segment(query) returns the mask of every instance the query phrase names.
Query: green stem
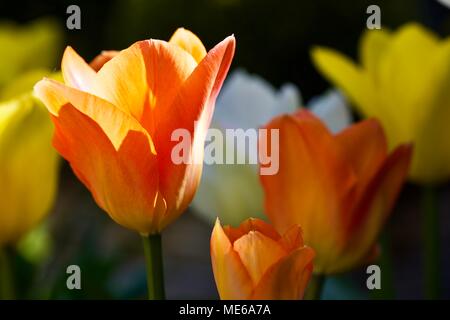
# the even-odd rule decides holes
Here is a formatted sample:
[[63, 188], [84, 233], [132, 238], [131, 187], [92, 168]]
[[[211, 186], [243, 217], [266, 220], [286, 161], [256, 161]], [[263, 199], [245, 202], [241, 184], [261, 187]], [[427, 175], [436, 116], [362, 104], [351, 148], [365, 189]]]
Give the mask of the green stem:
[[165, 298], [164, 280], [162, 251], [161, 238], [161, 234], [154, 234], [147, 236], [142, 236], [146, 263], [146, 264], [148, 295], [149, 300], [164, 300]]
[[425, 252], [424, 254], [425, 258], [425, 263], [424, 267], [425, 273], [425, 277], [426, 299], [438, 299], [440, 296], [440, 276], [441, 272], [440, 267], [440, 262], [439, 223], [439, 217], [437, 201], [437, 192], [433, 187], [425, 186], [423, 188], [422, 199], [423, 229]]
[[305, 299], [308, 300], [319, 300], [321, 299], [322, 291], [324, 286], [325, 280], [326, 280], [324, 275], [320, 274], [313, 274], [310, 281], [305, 295]]
[[12, 260], [11, 252], [5, 248], [4, 249], [0, 248], [0, 300], [14, 300], [14, 282], [12, 268], [11, 266]]
[[374, 299], [391, 300], [395, 299], [394, 277], [393, 272], [393, 264], [391, 250], [391, 245], [389, 229], [386, 229], [381, 235], [380, 240], [381, 250], [381, 254], [378, 260], [379, 267], [382, 271], [381, 290], [372, 290], [372, 298]]

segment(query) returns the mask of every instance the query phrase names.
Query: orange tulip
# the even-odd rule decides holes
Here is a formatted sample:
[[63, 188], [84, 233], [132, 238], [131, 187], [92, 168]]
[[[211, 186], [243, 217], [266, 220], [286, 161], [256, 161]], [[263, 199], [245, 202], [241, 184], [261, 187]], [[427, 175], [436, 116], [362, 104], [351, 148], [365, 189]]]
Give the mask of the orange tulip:
[[250, 218], [242, 223], [238, 228], [222, 227], [217, 218], [211, 237], [211, 258], [216, 285], [221, 299], [284, 299], [288, 300], [301, 299], [311, 276], [313, 265], [314, 252], [311, 248], [304, 246], [300, 227], [294, 225], [281, 237], [274, 228], [261, 220]]
[[270, 129], [279, 129], [279, 172], [274, 175], [261, 176], [265, 197], [265, 210], [278, 232], [284, 232], [294, 224], [300, 224], [304, 231], [305, 243], [313, 248], [317, 254], [314, 264], [314, 272], [328, 274], [345, 271], [366, 262], [373, 256], [377, 237], [393, 206], [407, 174], [411, 156], [411, 145], [400, 145], [389, 155], [384, 133], [378, 122], [372, 119], [360, 122], [335, 135], [331, 134], [324, 124], [316, 117], [307, 111], [303, 110], [295, 114], [276, 117], [266, 127]]
[[[97, 203], [104, 210], [118, 223], [143, 235], [158, 233], [181, 214], [191, 201], [198, 185], [202, 167], [204, 138], [213, 112], [215, 100], [230, 66], [235, 48], [235, 40], [233, 36], [226, 38], [207, 53], [201, 41], [192, 33], [184, 29], [178, 29], [169, 42], [151, 39], [137, 42], [128, 48], [116, 53], [108, 52], [96, 60], [95, 66], [91, 67], [69, 46], [66, 50], [61, 64], [65, 85], [46, 78], [35, 85], [35, 93], [45, 104], [52, 116], [55, 127], [53, 142], [56, 149], [70, 164], [77, 176], [91, 192]], [[179, 142], [171, 139], [172, 132], [180, 128], [188, 129], [192, 140], [188, 163], [176, 164], [171, 159], [172, 148]]]

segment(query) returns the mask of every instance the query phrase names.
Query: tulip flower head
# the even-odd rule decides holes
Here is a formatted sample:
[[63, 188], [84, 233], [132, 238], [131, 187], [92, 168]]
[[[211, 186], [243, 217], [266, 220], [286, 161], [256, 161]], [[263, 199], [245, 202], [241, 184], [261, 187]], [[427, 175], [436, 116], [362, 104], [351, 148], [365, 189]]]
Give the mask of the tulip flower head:
[[[45, 107], [29, 92], [36, 81], [43, 76], [43, 72], [33, 71], [18, 78], [9, 85], [1, 90], [0, 95], [5, 100], [0, 103], [0, 186], [1, 190], [0, 203], [0, 247], [13, 244], [17, 241], [26, 233], [35, 227], [50, 211], [55, 199], [59, 166], [58, 156], [51, 144], [51, 139], [53, 127]], [[17, 94], [24, 89], [28, 90], [28, 93]]]
[[377, 237], [392, 208], [407, 174], [411, 153], [411, 147], [406, 145], [399, 146], [392, 153], [388, 153], [385, 136], [381, 127], [375, 119], [367, 120], [351, 126], [334, 136], [318, 118], [304, 109], [294, 114], [283, 115], [273, 119], [266, 127], [280, 129], [280, 140], [279, 145], [280, 161], [278, 174], [272, 175], [260, 176], [265, 194], [265, 212], [279, 233], [285, 232], [294, 225], [302, 225], [305, 243], [316, 251], [314, 266], [315, 272], [328, 274], [345, 271], [369, 261], [374, 255]]
[[[234, 53], [235, 43], [234, 37], [228, 37], [207, 53], [201, 41], [192, 33], [184, 29], [178, 29], [169, 42], [151, 39], [137, 42], [128, 48], [115, 54], [110, 52], [97, 59], [94, 68], [90, 66], [70, 47], [66, 49], [62, 62], [63, 83], [45, 79], [36, 84], [35, 93], [44, 102], [51, 114], [55, 125], [54, 146], [63, 157], [67, 159], [77, 176], [91, 192], [98, 205], [103, 209], [118, 223], [143, 235], [158, 233], [184, 211], [194, 196], [201, 173], [204, 141], [213, 111], [216, 97], [229, 68]], [[180, 128], [188, 130], [193, 137], [189, 155], [191, 162], [178, 164], [172, 161], [172, 149], [178, 142], [172, 139], [173, 131]]]
[[450, 7], [450, 0], [436, 0], [443, 5], [448, 7], [449, 9]]
[[213, 270], [217, 288], [221, 299], [276, 299], [293, 300], [302, 298], [312, 273], [314, 252], [311, 248], [304, 246], [300, 227], [294, 226], [289, 229], [281, 237], [274, 228], [261, 220], [250, 218], [242, 223], [238, 228], [222, 227], [217, 218], [211, 237], [211, 255]]
[[52, 125], [47, 112], [43, 104], [31, 95], [31, 91], [34, 84], [45, 75], [49, 74], [48, 68], [53, 68], [60, 47], [61, 37], [61, 32], [53, 20], [40, 19], [23, 26], [11, 22], [1, 21], [0, 28], [0, 89], [0, 248], [5, 245], [13, 245], [40, 222], [50, 211], [56, 197], [57, 181], [59, 166], [59, 157], [51, 145]]
[[62, 33], [56, 22], [50, 19], [39, 19], [24, 25], [16, 25], [15, 23], [4, 21], [0, 21], [0, 48], [2, 48], [0, 55], [0, 87], [7, 85], [15, 78], [25, 73], [34, 69], [50, 69], [54, 67], [61, 48]]
[[413, 23], [404, 26], [394, 33], [384, 29], [367, 31], [362, 38], [360, 47], [361, 65], [356, 65], [347, 58], [334, 50], [323, 48], [317, 48], [312, 51], [312, 57], [317, 67], [333, 84], [342, 89], [363, 116], [378, 118], [386, 131], [387, 138], [391, 149], [401, 143], [414, 142], [414, 152], [410, 174], [412, 181], [427, 184], [434, 184], [448, 180], [450, 176], [450, 128], [448, 124], [450, 119], [450, 38], [441, 39], [436, 35], [417, 24]]

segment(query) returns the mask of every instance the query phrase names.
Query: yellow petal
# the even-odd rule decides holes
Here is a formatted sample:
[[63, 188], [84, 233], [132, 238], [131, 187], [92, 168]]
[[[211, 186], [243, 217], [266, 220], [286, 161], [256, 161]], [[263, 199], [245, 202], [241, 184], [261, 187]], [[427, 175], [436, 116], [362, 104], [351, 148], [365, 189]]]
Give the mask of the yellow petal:
[[375, 30], [367, 30], [362, 37], [360, 44], [360, 49], [359, 51], [361, 56], [360, 58], [362, 65], [370, 76], [373, 76], [373, 81], [377, 82], [380, 62], [384, 56], [391, 39], [392, 38], [390, 32], [384, 29]]
[[54, 201], [56, 191], [58, 167], [58, 156], [51, 144], [51, 139], [53, 127], [46, 110], [40, 103], [30, 95], [24, 95], [20, 99], [12, 100], [0, 104], [0, 187], [2, 191], [0, 206], [0, 246], [17, 240], [26, 232], [38, 224], [49, 211]]
[[18, 75], [29, 70], [38, 68], [51, 69], [55, 68], [57, 56], [59, 52], [62, 35], [61, 29], [54, 20], [46, 19], [39, 19], [23, 26], [3, 22], [0, 26], [0, 48], [3, 48], [0, 52], [0, 87], [9, 82]]
[[353, 101], [362, 113], [369, 116], [373, 116], [375, 112], [374, 108], [378, 107], [373, 104], [374, 98], [373, 88], [369, 78], [363, 73], [365, 72], [347, 58], [335, 50], [318, 47], [312, 50], [312, 58], [314, 63], [326, 78], [343, 90], [346, 95]]
[[238, 253], [242, 262], [250, 275], [254, 284], [256, 285], [267, 270], [279, 260], [286, 255], [286, 251], [284, 249], [279, 243], [257, 231], [250, 231], [250, 232], [236, 240], [233, 245], [234, 250]]
[[64, 85], [56, 81], [48, 79], [43, 79], [35, 85], [35, 95], [44, 102], [50, 112], [56, 116], [58, 115], [60, 109], [67, 104], [72, 104], [75, 108], [95, 121], [103, 130], [117, 150], [119, 149], [122, 142], [127, 135], [129, 131], [136, 131], [144, 134], [148, 138], [152, 153], [156, 154], [151, 138], [145, 130], [135, 119], [130, 116], [106, 101], [102, 99], [92, 95]]
[[253, 289], [252, 281], [245, 267], [242, 263], [238, 255], [233, 249], [232, 245], [223, 230], [218, 219], [217, 218], [211, 237], [211, 256], [212, 264], [216, 285], [221, 299], [248, 299], [250, 296]]
[[69, 45], [65, 50], [61, 64], [61, 69], [63, 76], [65, 84], [74, 88], [84, 91], [92, 93], [95, 85], [96, 79], [96, 72], [85, 62], [83, 58], [78, 55]]
[[429, 85], [428, 98], [427, 113], [421, 120], [421, 124], [415, 133], [414, 144], [414, 153], [411, 171], [411, 179], [417, 182], [432, 184], [445, 182], [450, 176], [450, 138], [450, 128], [448, 124], [450, 120], [450, 39], [446, 39], [437, 50], [432, 59], [434, 62], [428, 73], [435, 76], [428, 80]]
[[391, 146], [411, 141], [421, 122], [430, 110], [436, 90], [436, 85], [441, 80], [437, 75], [443, 73], [435, 70], [442, 66], [434, 67], [435, 53], [438, 48], [437, 37], [416, 24], [408, 24], [399, 30], [393, 38], [388, 49], [379, 65], [380, 79], [378, 90], [380, 98], [380, 108], [383, 108], [382, 118], [388, 118], [393, 123], [384, 121], [384, 126], [389, 127], [395, 124], [395, 129], [391, 129], [396, 137], [395, 141], [390, 141]]
[[199, 38], [195, 34], [190, 31], [183, 28], [179, 28], [172, 36], [169, 42], [174, 44], [180, 47], [184, 50], [191, 54], [198, 63], [206, 56], [207, 52], [203, 44]]

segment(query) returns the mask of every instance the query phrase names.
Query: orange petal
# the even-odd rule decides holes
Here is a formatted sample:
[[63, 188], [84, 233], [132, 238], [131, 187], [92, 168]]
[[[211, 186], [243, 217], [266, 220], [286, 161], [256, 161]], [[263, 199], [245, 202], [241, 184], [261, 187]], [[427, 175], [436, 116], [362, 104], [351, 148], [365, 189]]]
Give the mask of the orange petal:
[[373, 119], [369, 119], [355, 124], [337, 134], [335, 138], [342, 150], [347, 162], [350, 163], [358, 178], [357, 187], [353, 196], [353, 201], [349, 202], [349, 206], [344, 212], [345, 218], [343, 218], [348, 224], [352, 218], [350, 214], [353, 209], [352, 206], [357, 203], [359, 198], [366, 189], [371, 180], [378, 171], [384, 162], [387, 156], [387, 142], [382, 128], [377, 120]]
[[250, 232], [236, 240], [233, 245], [234, 250], [238, 253], [243, 264], [246, 268], [254, 284], [256, 285], [267, 270], [274, 264], [287, 254], [283, 247], [279, 243], [257, 231], [250, 231]]
[[[154, 129], [148, 127], [145, 121], [154, 119], [143, 119], [144, 113], [149, 111], [144, 109], [162, 108], [166, 110], [173, 100], [181, 84], [191, 73], [197, 64], [189, 54], [177, 46], [158, 40], [145, 40], [136, 43], [116, 55], [98, 71], [95, 94], [105, 99], [124, 111], [129, 113], [144, 124], [151, 134]], [[151, 118], [150, 114], [145, 118]]]
[[178, 46], [192, 55], [195, 60], [199, 63], [206, 56], [207, 52], [203, 44], [199, 38], [195, 34], [190, 31], [183, 28], [179, 28], [172, 36], [169, 42]]
[[75, 173], [91, 192], [98, 205], [106, 211], [118, 224], [144, 234], [158, 232], [158, 226], [164, 210], [158, 207], [159, 213], [153, 208], [158, 205], [157, 200], [158, 177], [155, 173], [157, 169], [156, 156], [151, 153], [148, 139], [146, 135], [138, 131], [128, 131], [119, 149], [115, 148], [100, 126], [93, 120], [67, 103], [59, 112], [58, 116], [52, 118], [55, 125], [54, 146], [63, 157], [69, 162]]
[[383, 162], [387, 155], [387, 141], [380, 123], [374, 119], [369, 119], [357, 123], [345, 129], [336, 135], [337, 142], [342, 148], [347, 161], [351, 164], [358, 177], [358, 183], [361, 183], [361, 180], [366, 181], [370, 178]]
[[343, 206], [348, 200], [355, 185], [355, 176], [352, 169], [346, 162], [328, 129], [314, 116], [306, 110], [302, 110], [294, 116], [286, 115], [274, 119], [267, 125], [267, 129], [279, 129], [279, 170], [276, 175], [260, 175], [265, 193], [265, 208], [268, 215], [278, 232], [285, 233], [292, 225], [301, 225], [304, 233], [305, 243], [321, 252], [327, 252], [342, 244], [339, 242], [344, 235], [340, 235], [341, 214]]
[[91, 94], [72, 88], [53, 80], [49, 79], [43, 79], [36, 84], [34, 88], [35, 95], [44, 102], [46, 106], [53, 115], [58, 115], [62, 106], [70, 103], [79, 111], [86, 115], [98, 124], [111, 141], [115, 149], [118, 150], [129, 131], [136, 131], [141, 133], [147, 137], [152, 153], [156, 154], [151, 138], [145, 130], [137, 121], [108, 102]]
[[65, 51], [62, 60], [61, 66], [61, 70], [63, 75], [64, 81], [67, 85], [80, 90], [93, 93], [92, 92], [93, 87], [94, 89], [96, 72], [85, 62], [83, 58], [78, 55], [72, 47], [68, 46]]
[[[235, 37], [228, 37], [212, 49], [183, 84], [172, 105], [164, 105], [154, 109], [153, 118], [156, 122], [155, 141], [159, 161], [160, 189], [168, 204], [173, 206], [173, 212], [180, 212], [185, 209], [192, 199], [197, 187], [201, 173], [203, 157], [204, 142], [214, 108], [215, 101], [229, 68], [234, 54], [235, 44]], [[187, 129], [193, 139], [188, 164], [176, 164], [172, 161], [171, 154], [178, 142], [171, 139], [173, 131], [179, 128]]]
[[287, 252], [290, 252], [298, 248], [303, 246], [303, 242], [302, 231], [301, 227], [297, 225], [295, 225], [288, 229], [288, 230], [279, 241], [280, 244], [284, 247]]
[[301, 247], [282, 259], [270, 268], [262, 278], [258, 285], [255, 289], [253, 294], [252, 299], [275, 300], [289, 300], [302, 299], [306, 288], [310, 279], [313, 269], [313, 265], [314, 251], [308, 247]]
[[216, 285], [221, 299], [248, 299], [252, 291], [252, 281], [246, 269], [240, 260], [238, 254], [234, 251], [230, 242], [223, 230], [218, 219], [217, 218], [211, 237], [211, 256], [212, 264]]
[[272, 239], [276, 241], [280, 240], [280, 236], [272, 226], [262, 220], [254, 218], [250, 218], [240, 223], [239, 227], [235, 228], [228, 226], [223, 227], [224, 231], [228, 237], [231, 243], [235, 243], [233, 242], [251, 231], [258, 231]]
[[119, 52], [120, 51], [110, 50], [108, 51], [103, 51], [92, 60], [89, 64], [93, 70], [94, 69], [97, 72], [102, 68], [104, 64], [116, 56]]
[[347, 269], [365, 260], [375, 244], [380, 231], [386, 220], [391, 212], [396, 200], [405, 181], [408, 171], [410, 163], [412, 151], [412, 147], [408, 145], [402, 145], [397, 148], [386, 160], [366, 189], [363, 197], [359, 200], [354, 212], [352, 223], [346, 233], [350, 236], [347, 241], [348, 245], [344, 250], [345, 254], [334, 267], [339, 271]]

